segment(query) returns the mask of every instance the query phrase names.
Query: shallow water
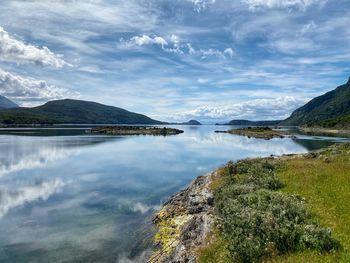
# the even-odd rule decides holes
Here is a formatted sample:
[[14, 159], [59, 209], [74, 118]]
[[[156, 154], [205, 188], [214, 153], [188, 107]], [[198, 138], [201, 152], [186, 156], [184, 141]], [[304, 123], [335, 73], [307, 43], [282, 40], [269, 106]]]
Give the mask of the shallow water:
[[94, 136], [85, 133], [84, 129], [34, 129], [0, 130], [0, 262], [133, 262], [128, 259], [139, 255], [150, 246], [147, 241], [152, 234], [150, 220], [152, 215], [168, 197], [184, 187], [197, 176], [205, 174], [228, 161], [249, 157], [276, 155], [291, 153], [304, 153], [311, 149], [317, 149], [346, 139], [300, 136], [296, 139], [274, 139], [269, 141], [253, 139], [228, 134], [214, 133], [216, 129], [228, 129], [228, 127], [206, 126], [176, 126], [186, 132], [177, 136], [163, 137], [140, 136], [122, 137]]

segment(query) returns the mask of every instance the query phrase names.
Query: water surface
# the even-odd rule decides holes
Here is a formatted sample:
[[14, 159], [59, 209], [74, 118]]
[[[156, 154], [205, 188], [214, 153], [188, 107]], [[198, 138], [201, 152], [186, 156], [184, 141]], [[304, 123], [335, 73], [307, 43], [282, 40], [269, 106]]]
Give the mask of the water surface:
[[219, 127], [213, 126], [184, 126], [179, 128], [185, 130], [184, 134], [167, 137], [135, 136], [115, 137], [88, 135], [83, 128], [37, 129], [24, 129], [0, 130], [0, 262], [133, 262], [128, 259], [138, 259], [149, 246], [149, 237], [153, 234], [150, 220], [152, 215], [168, 197], [184, 187], [197, 176], [207, 173], [228, 161], [249, 157], [276, 155], [291, 153], [303, 153], [309, 150], [327, 146], [342, 139], [299, 135], [297, 139], [274, 139], [267, 141], [213, 132]]

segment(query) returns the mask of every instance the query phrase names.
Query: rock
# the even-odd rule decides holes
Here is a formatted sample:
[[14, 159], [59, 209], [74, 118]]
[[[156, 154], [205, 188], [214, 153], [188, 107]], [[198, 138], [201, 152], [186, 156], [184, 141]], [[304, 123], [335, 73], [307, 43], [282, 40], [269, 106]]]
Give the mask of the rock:
[[186, 262], [197, 262], [197, 258], [196, 250], [202, 245], [204, 245], [205, 240], [213, 225], [214, 221], [212, 214], [213, 204], [214, 203], [213, 194], [209, 187], [213, 177], [217, 173], [215, 172], [206, 176], [200, 176], [191, 183], [188, 187], [172, 197], [166, 202], [161, 210], [154, 216], [153, 221], [159, 228], [158, 234], [156, 236], [156, 243], [161, 244], [161, 248], [150, 258], [149, 262], [179, 263]]

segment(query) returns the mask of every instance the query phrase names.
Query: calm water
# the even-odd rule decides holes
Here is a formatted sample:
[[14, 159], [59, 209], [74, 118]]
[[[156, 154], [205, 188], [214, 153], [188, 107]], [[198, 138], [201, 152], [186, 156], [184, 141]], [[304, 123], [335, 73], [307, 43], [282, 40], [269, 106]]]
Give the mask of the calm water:
[[300, 136], [296, 139], [274, 139], [269, 141], [252, 139], [226, 134], [214, 134], [215, 126], [181, 127], [186, 133], [177, 136], [167, 137], [117, 137], [93, 136], [86, 134], [83, 129], [17, 130], [0, 130], [0, 262], [133, 262], [128, 259], [138, 257], [150, 246], [147, 241], [152, 234], [150, 219], [155, 210], [170, 196], [185, 186], [198, 175], [205, 174], [228, 161], [247, 157], [266, 156], [271, 154], [302, 153], [325, 146], [340, 140], [332, 138]]

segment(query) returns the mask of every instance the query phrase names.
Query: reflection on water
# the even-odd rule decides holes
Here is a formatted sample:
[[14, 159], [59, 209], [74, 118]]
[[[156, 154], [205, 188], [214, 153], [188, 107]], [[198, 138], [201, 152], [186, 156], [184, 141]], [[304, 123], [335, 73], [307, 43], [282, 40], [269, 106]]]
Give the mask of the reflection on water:
[[[332, 142], [325, 140], [314, 140], [309, 137], [302, 137], [295, 140], [289, 139], [257, 140], [228, 134], [214, 133], [215, 127], [208, 126], [194, 127], [182, 127], [186, 133], [177, 136], [169, 137], [115, 137], [86, 135], [83, 130], [74, 130], [71, 136], [67, 130], [54, 130], [49, 134], [41, 130], [24, 130], [26, 136], [16, 136], [12, 130], [9, 135], [0, 135], [0, 262], [127, 262], [127, 258], [135, 256], [142, 257], [149, 244], [145, 240], [153, 233], [150, 221], [152, 214], [169, 196], [185, 186], [197, 175], [204, 174], [225, 163], [229, 160], [275, 154], [300, 153]], [[21, 130], [16, 130], [15, 134], [21, 134]]]

